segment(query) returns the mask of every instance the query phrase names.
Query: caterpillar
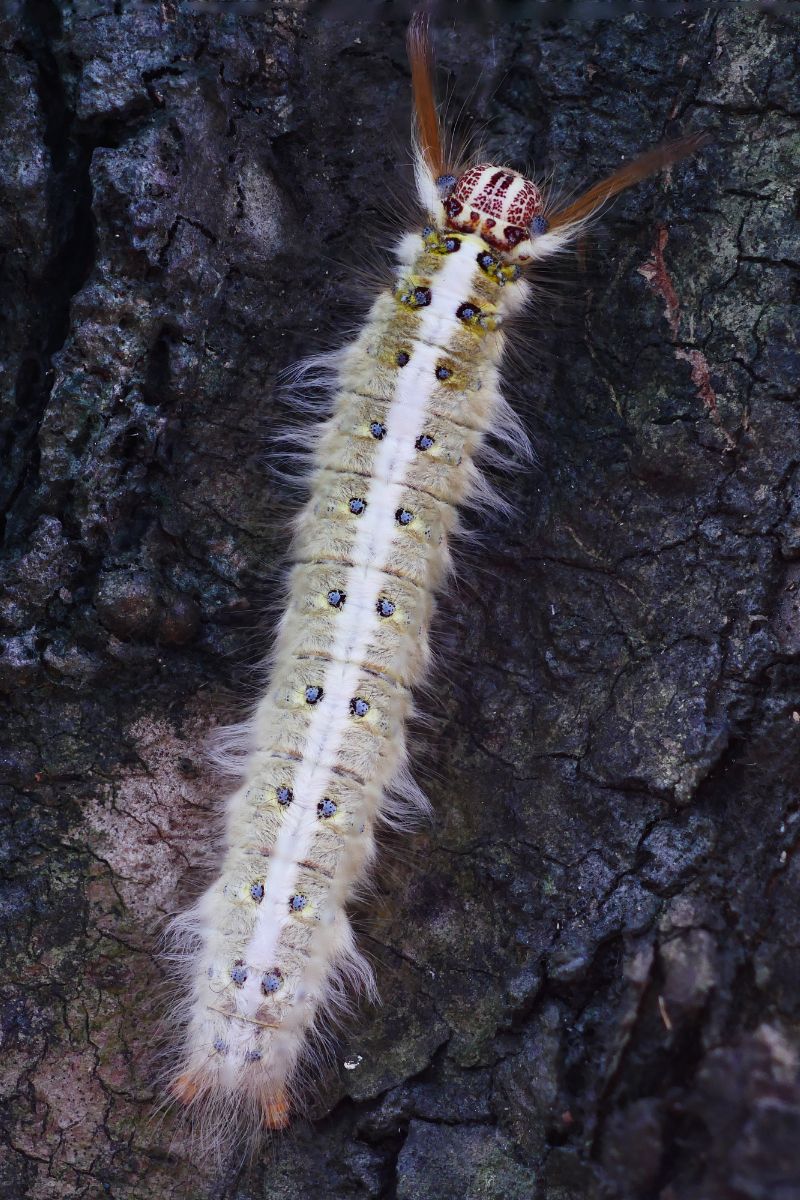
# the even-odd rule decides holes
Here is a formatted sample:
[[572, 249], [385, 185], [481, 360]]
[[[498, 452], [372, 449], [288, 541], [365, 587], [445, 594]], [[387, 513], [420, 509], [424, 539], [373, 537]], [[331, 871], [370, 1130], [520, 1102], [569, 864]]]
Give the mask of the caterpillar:
[[525, 453], [528, 441], [520, 420], [500, 394], [507, 319], [525, 308], [536, 269], [573, 245], [612, 196], [701, 147], [702, 134], [658, 146], [597, 184], [561, 209], [547, 203], [539, 186], [513, 169], [481, 161], [454, 161], [436, 108], [427, 20], [418, 13], [409, 26], [408, 44], [414, 105], [413, 171], [423, 219], [398, 244], [394, 285], [377, 296], [360, 333], [346, 348], [307, 369], [330, 376], [330, 414], [313, 433], [308, 500], [298, 515], [290, 554], [286, 607], [276, 634], [268, 683], [245, 730], [246, 758], [240, 785], [227, 802], [224, 856], [217, 875], [192, 909], [175, 919], [171, 931], [186, 997], [179, 1013], [181, 1039], [167, 1083], [169, 1094], [186, 1105], [205, 1142], [220, 1147], [246, 1131], [282, 1129], [303, 1099], [303, 1074], [313, 1073], [315, 1034], [359, 990], [373, 993], [372, 972], [355, 944], [346, 909], [375, 856], [378, 825], [402, 825], [428, 805], [407, 768], [406, 728], [413, 711], [413, 690], [426, 674], [434, 596], [452, 570], [451, 548], [463, 509], [499, 503], [481, 468]]

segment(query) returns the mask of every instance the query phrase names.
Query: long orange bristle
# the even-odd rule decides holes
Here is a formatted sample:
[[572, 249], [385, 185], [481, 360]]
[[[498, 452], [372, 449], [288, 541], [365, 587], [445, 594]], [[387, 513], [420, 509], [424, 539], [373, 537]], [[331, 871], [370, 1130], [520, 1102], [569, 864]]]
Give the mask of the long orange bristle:
[[427, 14], [418, 10], [411, 18], [407, 35], [407, 50], [412, 76], [412, 89], [419, 145], [427, 165], [433, 175], [437, 177], [444, 173], [444, 165], [440, 125], [436, 108], [433, 81], [433, 59]]
[[171, 1094], [183, 1104], [189, 1104], [197, 1097], [199, 1090], [199, 1086], [194, 1077], [187, 1073], [174, 1080], [170, 1087]]
[[697, 133], [655, 147], [591, 187], [566, 208], [547, 218], [550, 230], [581, 221], [590, 216], [610, 198], [652, 174], [696, 152], [709, 142], [709, 136], [704, 133]]
[[281, 1091], [272, 1099], [263, 1099], [261, 1103], [264, 1127], [270, 1130], [279, 1130], [287, 1127], [289, 1122], [290, 1106], [285, 1094]]

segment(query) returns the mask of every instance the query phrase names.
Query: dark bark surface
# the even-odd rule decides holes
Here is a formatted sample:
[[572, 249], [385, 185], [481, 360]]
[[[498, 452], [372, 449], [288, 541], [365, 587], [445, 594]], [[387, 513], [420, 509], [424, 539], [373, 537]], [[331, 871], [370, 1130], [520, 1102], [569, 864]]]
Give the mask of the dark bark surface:
[[799, 441], [796, 406], [797, 114], [792, 78], [798, 23], [742, 4], [648, 16], [440, 25], [439, 58], [458, 107], [484, 120], [493, 157], [586, 183], [666, 134], [706, 127], [715, 135], [707, 152], [617, 202], [554, 303], [547, 299], [519, 338], [531, 351], [509, 373], [509, 395], [525, 410], [541, 463], [504, 485], [519, 514], [467, 556], [460, 582], [443, 601], [439, 635], [445, 660], [423, 705], [435, 720], [418, 773], [435, 803], [435, 826], [384, 854], [375, 903], [359, 917], [361, 943], [376, 961], [383, 1007], [359, 1011], [344, 1033], [313, 1113], [234, 1181], [213, 1180], [166, 1122], [153, 1125], [152, 1040], [162, 974], [150, 954], [159, 920], [199, 888], [201, 852], [221, 787], [203, 764], [203, 741], [212, 726], [243, 714], [290, 501], [263, 463], [282, 408], [274, 378], [297, 357], [340, 341], [353, 319], [344, 294], [369, 302], [356, 272], [390, 244], [375, 215], [409, 189], [404, 14], [382, 5], [363, 19], [287, 4], [215, 14], [202, 4], [7, 3], [3, 20], [0, 234], [5, 268], [2, 395], [5, 548], [2, 603], [3, 772], [2, 1197], [203, 1197], [600, 1200], [793, 1200], [800, 1195], [800, 803]]

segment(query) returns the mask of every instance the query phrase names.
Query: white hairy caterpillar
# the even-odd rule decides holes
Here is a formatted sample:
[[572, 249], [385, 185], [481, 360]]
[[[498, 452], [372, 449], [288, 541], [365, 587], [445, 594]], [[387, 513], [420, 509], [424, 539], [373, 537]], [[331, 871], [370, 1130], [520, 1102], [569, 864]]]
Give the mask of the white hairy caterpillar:
[[411, 690], [425, 675], [434, 594], [451, 569], [449, 542], [458, 530], [458, 507], [497, 501], [476, 464], [490, 458], [489, 442], [524, 447], [526, 435], [498, 389], [506, 318], [527, 303], [526, 274], [573, 243], [596, 211], [615, 193], [698, 147], [699, 137], [656, 149], [599, 184], [562, 211], [547, 212], [539, 188], [509, 167], [446, 161], [433, 97], [425, 22], [416, 17], [409, 37], [417, 120], [415, 175], [424, 224], [400, 241], [396, 287], [378, 297], [357, 340], [329, 362], [334, 379], [331, 415], [315, 434], [308, 503], [299, 515], [291, 555], [287, 605], [277, 634], [269, 683], [247, 728], [248, 756], [241, 785], [227, 803], [226, 852], [218, 875], [193, 909], [174, 924], [186, 982], [183, 1042], [169, 1090], [195, 1113], [208, 1139], [223, 1141], [241, 1126], [280, 1129], [303, 1096], [298, 1073], [317, 1023], [344, 1003], [352, 988], [371, 989], [371, 972], [355, 946], [345, 909], [375, 852], [374, 831], [380, 821], [402, 822], [404, 808], [425, 805], [406, 771], [405, 727], [412, 710]]

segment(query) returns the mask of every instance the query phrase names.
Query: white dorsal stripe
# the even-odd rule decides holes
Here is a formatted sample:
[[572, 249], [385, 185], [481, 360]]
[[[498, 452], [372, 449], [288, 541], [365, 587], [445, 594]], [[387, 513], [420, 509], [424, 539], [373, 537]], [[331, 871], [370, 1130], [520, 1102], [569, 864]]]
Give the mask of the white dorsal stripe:
[[[431, 302], [422, 312], [409, 363], [398, 372], [396, 391], [384, 420], [391, 434], [378, 444], [373, 474], [365, 491], [366, 509], [358, 521], [351, 566], [342, 587], [348, 598], [337, 618], [337, 633], [322, 682], [324, 697], [311, 719], [307, 743], [293, 783], [294, 797], [270, 856], [265, 882], [265, 893], [245, 955], [248, 972], [246, 983], [236, 991], [237, 1012], [253, 1019], [262, 1002], [261, 974], [276, 966], [278, 942], [290, 915], [289, 902], [297, 887], [299, 865], [308, 855], [317, 820], [317, 806], [330, 779], [330, 768], [345, 747], [348, 731], [354, 719], [349, 707], [362, 673], [359, 666], [380, 620], [375, 607], [384, 581], [379, 568], [391, 565], [394, 540], [408, 535], [396, 523], [395, 512], [405, 499], [403, 483], [416, 453], [415, 441], [424, 430], [438, 382], [435, 375], [437, 361], [460, 325], [454, 311], [469, 297], [477, 269], [473, 254], [460, 252], [448, 255], [431, 282]], [[233, 1022], [230, 1044], [243, 1046], [249, 1035], [244, 1022]]]

